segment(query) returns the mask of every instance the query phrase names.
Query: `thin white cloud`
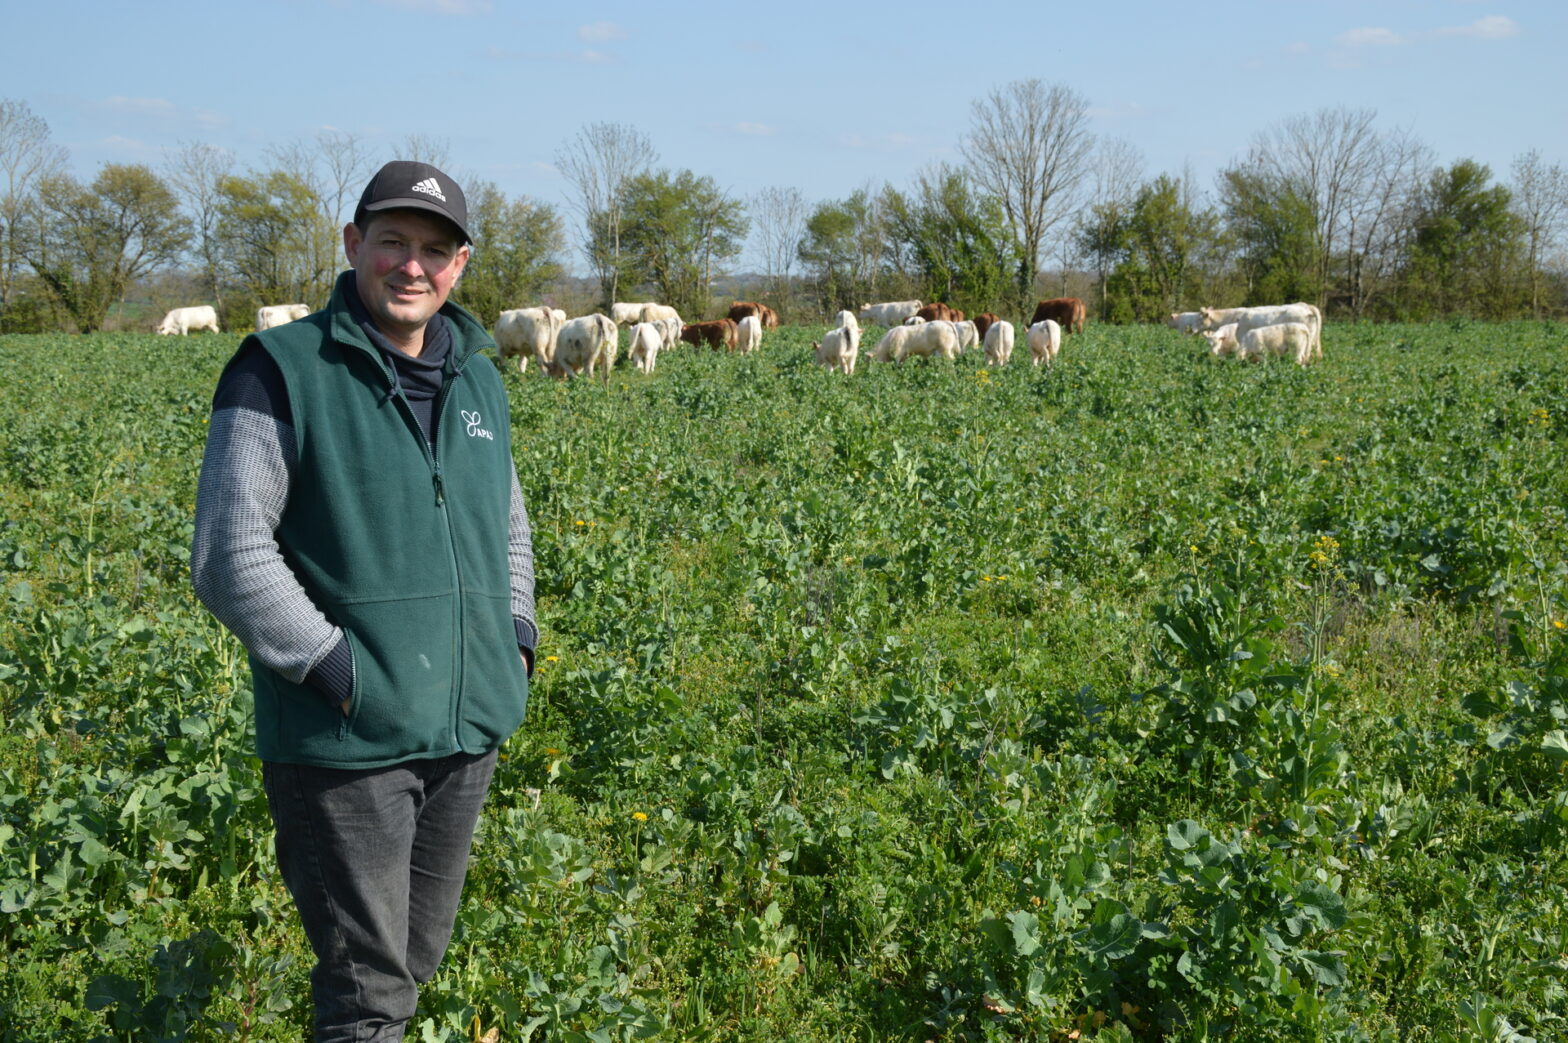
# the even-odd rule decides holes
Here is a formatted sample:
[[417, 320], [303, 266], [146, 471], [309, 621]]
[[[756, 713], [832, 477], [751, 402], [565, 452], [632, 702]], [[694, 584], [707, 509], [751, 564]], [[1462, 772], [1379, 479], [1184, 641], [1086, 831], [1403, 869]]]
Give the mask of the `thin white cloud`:
[[103, 145], [117, 150], [139, 154], [144, 154], [150, 151], [150, 146], [142, 141], [118, 135], [111, 135], [101, 140]]
[[494, 61], [506, 62], [576, 64], [599, 65], [616, 64], [621, 60], [614, 55], [606, 52], [589, 49], [547, 52], [539, 51], [524, 51], [490, 46], [483, 51], [484, 57]]
[[1340, 34], [1336, 41], [1342, 45], [1349, 47], [1378, 46], [1395, 46], [1406, 42], [1406, 38], [1390, 29], [1377, 27], [1363, 27], [1350, 30]]
[[469, 16], [487, 14], [493, 10], [492, 0], [373, 0], [380, 5], [418, 13], [423, 13], [447, 16]]
[[1462, 38], [1492, 40], [1511, 38], [1520, 35], [1520, 26], [1511, 18], [1500, 15], [1484, 16], [1466, 25], [1439, 27], [1431, 30], [1400, 32], [1384, 27], [1361, 27], [1341, 33], [1336, 39], [1341, 46], [1352, 48], [1402, 45], [1443, 38]]
[[141, 115], [156, 115], [161, 116], [174, 114], [177, 108], [174, 103], [166, 99], [124, 96], [112, 96], [104, 100], [105, 106], [116, 111]]
[[734, 124], [733, 129], [740, 134], [751, 136], [768, 136], [774, 134], [774, 128], [766, 124], [758, 122], [742, 121]]
[[1436, 30], [1434, 35], [1467, 37], [1479, 39], [1504, 39], [1520, 35], [1520, 26], [1507, 16], [1494, 15], [1480, 18], [1466, 26], [1447, 27]]
[[627, 39], [629, 34], [625, 28], [616, 23], [608, 21], [602, 21], [582, 26], [577, 31], [578, 39], [585, 43], [604, 43]]

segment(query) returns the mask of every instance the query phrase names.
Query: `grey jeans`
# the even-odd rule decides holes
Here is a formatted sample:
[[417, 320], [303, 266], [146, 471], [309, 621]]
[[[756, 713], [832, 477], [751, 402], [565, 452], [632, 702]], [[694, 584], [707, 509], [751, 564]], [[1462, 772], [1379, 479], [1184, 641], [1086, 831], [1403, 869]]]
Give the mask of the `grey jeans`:
[[417, 1005], [417, 986], [432, 978], [449, 943], [462, 890], [474, 829], [496, 762], [496, 752], [407, 762], [381, 769], [346, 770], [264, 762], [262, 775], [275, 828], [276, 855], [284, 882], [293, 897], [317, 961], [311, 973], [316, 1039], [322, 1043], [377, 1043], [399, 1040]]

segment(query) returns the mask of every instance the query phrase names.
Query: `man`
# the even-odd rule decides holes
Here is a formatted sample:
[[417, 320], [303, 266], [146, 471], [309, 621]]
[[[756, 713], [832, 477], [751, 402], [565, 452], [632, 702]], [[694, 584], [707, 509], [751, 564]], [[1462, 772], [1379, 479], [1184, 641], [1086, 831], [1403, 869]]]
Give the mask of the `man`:
[[348, 263], [323, 311], [246, 338], [219, 380], [198, 490], [192, 569], [197, 595], [251, 652], [257, 735], [279, 866], [318, 960], [311, 974], [317, 1040], [397, 1040], [416, 1008], [417, 986], [434, 975], [450, 939], [475, 826], [500, 746], [523, 719], [536, 639], [530, 530], [511, 457], [507, 397], [495, 366], [476, 354], [493, 343], [477, 320], [447, 300], [470, 255], [464, 195], [446, 174], [427, 164], [393, 161], [371, 179], [343, 236]]

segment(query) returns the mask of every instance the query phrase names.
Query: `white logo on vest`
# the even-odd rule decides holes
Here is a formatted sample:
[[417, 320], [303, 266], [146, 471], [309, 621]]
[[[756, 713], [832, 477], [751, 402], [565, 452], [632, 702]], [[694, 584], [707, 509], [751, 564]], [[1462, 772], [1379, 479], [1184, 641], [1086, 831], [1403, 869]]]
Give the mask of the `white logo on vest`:
[[464, 410], [460, 412], [467, 428], [467, 434], [471, 437], [478, 437], [493, 441], [493, 432], [480, 426], [482, 422], [480, 412]]

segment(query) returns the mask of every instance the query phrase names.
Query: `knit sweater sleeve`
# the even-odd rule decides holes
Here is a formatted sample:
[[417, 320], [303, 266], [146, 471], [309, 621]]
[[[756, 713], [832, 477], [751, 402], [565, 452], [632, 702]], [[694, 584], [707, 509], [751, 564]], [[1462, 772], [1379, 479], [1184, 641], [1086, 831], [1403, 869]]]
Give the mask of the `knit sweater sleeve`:
[[295, 437], [280, 372], [266, 352], [254, 348], [238, 357], [219, 380], [198, 485], [191, 565], [194, 588], [202, 603], [238, 638], [256, 660], [294, 683], [310, 683], [335, 703], [352, 692], [352, 667], [345, 635], [314, 604], [285, 560], [275, 535], [284, 510], [297, 457]]
[[509, 550], [508, 559], [511, 584], [511, 607], [518, 645], [523, 651], [530, 675], [533, 671], [538, 635], [534, 591], [534, 571], [530, 523], [514, 467], [512, 477], [511, 500], [509, 519]]

